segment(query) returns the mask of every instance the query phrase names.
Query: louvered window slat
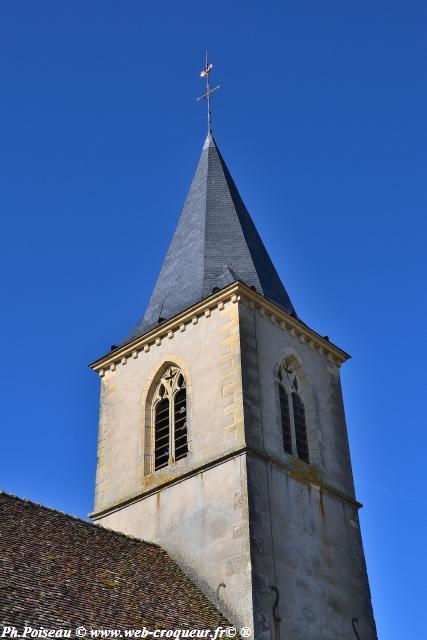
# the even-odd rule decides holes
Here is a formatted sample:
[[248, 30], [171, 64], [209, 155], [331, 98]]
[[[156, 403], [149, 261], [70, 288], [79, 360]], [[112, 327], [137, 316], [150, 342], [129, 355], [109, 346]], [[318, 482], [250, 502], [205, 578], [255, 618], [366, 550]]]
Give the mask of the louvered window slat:
[[292, 398], [295, 430], [295, 434], [297, 453], [300, 459], [308, 463], [309, 461], [309, 456], [306, 425], [304, 405], [298, 393], [292, 392]]
[[309, 450], [306, 420], [304, 403], [300, 393], [301, 383], [296, 373], [295, 363], [285, 359], [281, 364], [278, 371], [278, 380], [281, 422], [283, 441], [283, 448], [286, 453], [296, 456], [305, 463], [309, 463]]
[[175, 435], [175, 460], [179, 460], [186, 456], [188, 452], [187, 433], [186, 410], [186, 388], [181, 388], [176, 394], [174, 400]]
[[159, 401], [155, 409], [155, 423], [154, 427], [155, 433], [155, 442], [154, 447], [155, 467], [156, 470], [167, 465], [169, 458], [169, 416], [170, 412], [168, 399], [164, 399]]
[[153, 398], [153, 454], [154, 470], [160, 469], [175, 461], [179, 460], [187, 456], [188, 452], [187, 417], [187, 402], [185, 378], [178, 368], [173, 365], [166, 369], [159, 383]]
[[283, 443], [283, 447], [285, 452], [292, 454], [291, 422], [290, 418], [289, 403], [288, 394], [281, 384], [279, 387], [280, 404], [281, 416], [282, 427]]

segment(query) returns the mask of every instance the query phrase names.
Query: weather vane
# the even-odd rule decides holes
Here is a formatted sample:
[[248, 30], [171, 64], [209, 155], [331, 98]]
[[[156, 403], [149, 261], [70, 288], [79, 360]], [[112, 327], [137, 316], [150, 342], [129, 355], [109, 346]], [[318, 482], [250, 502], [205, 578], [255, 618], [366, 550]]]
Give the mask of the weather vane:
[[206, 78], [206, 92], [196, 100], [199, 101], [203, 99], [207, 101], [208, 129], [208, 133], [211, 133], [212, 128], [211, 127], [212, 122], [211, 115], [211, 96], [216, 90], [220, 88], [220, 84], [212, 88], [210, 87], [209, 78], [211, 71], [212, 73], [213, 65], [208, 62], [208, 52], [206, 51], [205, 67], [200, 73], [200, 78]]

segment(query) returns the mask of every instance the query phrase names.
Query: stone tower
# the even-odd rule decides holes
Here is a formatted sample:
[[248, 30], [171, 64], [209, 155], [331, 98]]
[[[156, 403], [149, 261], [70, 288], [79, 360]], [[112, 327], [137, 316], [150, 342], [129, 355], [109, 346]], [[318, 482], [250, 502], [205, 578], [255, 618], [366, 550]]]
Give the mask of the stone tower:
[[359, 504], [355, 497], [338, 368], [350, 357], [299, 319], [233, 181], [213, 137], [209, 133], [179, 221], [145, 315], [123, 344], [91, 365], [101, 375], [101, 402], [94, 520], [100, 524], [157, 543], [167, 550], [206, 594], [237, 626], [251, 626], [256, 640], [357, 640], [374, 640], [376, 635], [358, 517]]

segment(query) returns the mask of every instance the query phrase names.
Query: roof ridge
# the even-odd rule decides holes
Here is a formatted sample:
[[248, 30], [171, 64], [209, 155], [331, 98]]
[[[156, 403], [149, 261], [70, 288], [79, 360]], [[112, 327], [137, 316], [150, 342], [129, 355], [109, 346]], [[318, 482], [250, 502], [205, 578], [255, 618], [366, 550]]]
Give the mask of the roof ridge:
[[[209, 173], [209, 150], [211, 146], [216, 146], [211, 131], [208, 131], [206, 139], [202, 149], [202, 154], [199, 160], [199, 164], [203, 154], [205, 151], [207, 158], [207, 177]], [[204, 218], [203, 241], [203, 253], [205, 252], [207, 241], [207, 221], [205, 216]], [[206, 266], [203, 262], [202, 269], [202, 275], [201, 286], [200, 299], [203, 299], [203, 284], [205, 276]], [[206, 185], [204, 196], [204, 200], [205, 208], [207, 207], [208, 195], [208, 190]]]
[[5, 496], [16, 501], [49, 511], [64, 517], [67, 519], [78, 522], [97, 531], [104, 531], [112, 534], [115, 536], [120, 536], [131, 540], [158, 548], [167, 553], [161, 546], [156, 543], [138, 538], [134, 536], [112, 529], [82, 518], [48, 506], [25, 497], [21, 497], [15, 494], [0, 489], [0, 496]]

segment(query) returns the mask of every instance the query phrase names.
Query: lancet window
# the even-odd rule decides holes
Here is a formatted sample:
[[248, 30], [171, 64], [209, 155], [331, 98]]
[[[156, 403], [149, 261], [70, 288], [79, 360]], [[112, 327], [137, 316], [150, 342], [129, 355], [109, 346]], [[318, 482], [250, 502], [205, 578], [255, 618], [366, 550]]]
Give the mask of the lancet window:
[[281, 418], [284, 452], [295, 455], [303, 461], [309, 464], [309, 454], [304, 403], [300, 391], [300, 384], [297, 376], [292, 364], [285, 360], [280, 366], [278, 374], [279, 382], [279, 394]]
[[185, 457], [188, 452], [187, 425], [187, 396], [185, 379], [180, 369], [175, 366], [169, 366], [162, 376], [154, 394], [152, 407], [154, 471]]

